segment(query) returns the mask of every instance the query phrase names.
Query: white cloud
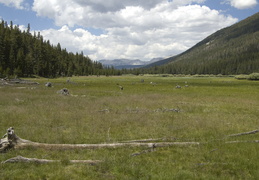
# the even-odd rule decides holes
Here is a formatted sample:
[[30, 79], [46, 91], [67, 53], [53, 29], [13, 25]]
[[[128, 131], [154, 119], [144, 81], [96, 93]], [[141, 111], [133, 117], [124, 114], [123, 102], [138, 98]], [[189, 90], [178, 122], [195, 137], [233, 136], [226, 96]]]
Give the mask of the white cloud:
[[238, 9], [247, 9], [255, 7], [258, 3], [257, 4], [257, 0], [229, 0], [229, 1], [231, 5], [232, 6]]
[[0, 0], [0, 4], [1, 3], [5, 5], [10, 7], [14, 7], [18, 9], [27, 9], [25, 8], [29, 5], [28, 4], [24, 4], [24, 0]]
[[[45, 16], [54, 20], [57, 25], [62, 27], [58, 30], [50, 29], [41, 32], [45, 39], [50, 39], [51, 43], [56, 44], [60, 42], [63, 48], [65, 47], [70, 51], [84, 51], [84, 54], [89, 55], [93, 60], [122, 58], [147, 60], [152, 58], [177, 54], [191, 47], [204, 38], [217, 30], [237, 22], [237, 19], [230, 16], [224, 16], [219, 11], [213, 10], [205, 6], [195, 5], [191, 5], [194, 3], [202, 3], [206, 0], [176, 0], [169, 2], [166, 0], [137, 0], [139, 1], [127, 0], [122, 1], [114, 0], [90, 0], [86, 1], [80, 0], [65, 0], [61, 1], [55, 0], [34, 0], [33, 10], [36, 11], [38, 16]], [[76, 25], [85, 28], [98, 28], [104, 30], [105, 34], [98, 36], [92, 34], [85, 29], [80, 28], [71, 28]]]

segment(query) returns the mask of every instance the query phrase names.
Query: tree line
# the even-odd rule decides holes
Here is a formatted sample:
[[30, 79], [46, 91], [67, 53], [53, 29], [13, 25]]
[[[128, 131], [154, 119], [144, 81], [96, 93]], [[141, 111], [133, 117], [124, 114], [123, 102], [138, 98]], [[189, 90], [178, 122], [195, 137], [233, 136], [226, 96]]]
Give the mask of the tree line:
[[93, 75], [120, 75], [120, 71], [116, 70], [112, 67], [105, 67], [100, 63], [96, 61], [92, 61], [89, 57], [84, 55], [83, 52], [79, 53], [75, 53], [69, 52], [65, 49], [63, 49], [59, 43], [56, 45], [51, 44], [49, 40], [44, 40], [40, 32], [31, 34], [30, 29], [30, 24], [28, 24], [27, 30], [21, 31], [18, 25], [13, 25], [12, 20], [9, 25], [6, 21], [2, 20], [0, 24], [0, 76], [5, 77], [15, 76], [22, 77], [29, 77], [34, 76], [49, 77], [49, 78], [53, 77], [67, 76], [78, 75], [82, 76]]

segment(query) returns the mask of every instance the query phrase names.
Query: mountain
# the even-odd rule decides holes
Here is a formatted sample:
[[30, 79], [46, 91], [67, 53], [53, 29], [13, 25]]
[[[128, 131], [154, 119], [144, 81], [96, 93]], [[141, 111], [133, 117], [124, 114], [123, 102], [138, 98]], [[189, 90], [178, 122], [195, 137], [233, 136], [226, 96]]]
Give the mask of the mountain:
[[162, 59], [164, 58], [154, 58], [149, 61], [142, 61], [138, 59], [130, 60], [132, 59], [122, 59], [106, 60], [104, 59], [97, 61], [103, 64], [105, 66], [112, 66], [116, 69], [130, 69], [143, 67], [151, 63], [153, 63]]
[[220, 30], [214, 33], [198, 43], [194, 46], [186, 51], [178, 55], [164, 59], [160, 61], [147, 65], [143, 70], [142, 68], [143, 73], [159, 73], [182, 74], [249, 74], [255, 72], [259, 72], [259, 13], [257, 13], [252, 16], [240, 22], [226, 28]]

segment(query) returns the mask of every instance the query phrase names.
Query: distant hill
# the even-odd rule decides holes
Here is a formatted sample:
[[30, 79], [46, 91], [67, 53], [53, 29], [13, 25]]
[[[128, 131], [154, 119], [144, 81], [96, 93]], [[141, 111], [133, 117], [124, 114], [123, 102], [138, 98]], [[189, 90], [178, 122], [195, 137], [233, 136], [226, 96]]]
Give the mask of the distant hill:
[[164, 58], [154, 58], [149, 61], [142, 61], [138, 59], [133, 59], [135, 60], [129, 59], [122, 59], [106, 60], [104, 59], [97, 61], [103, 64], [105, 66], [112, 66], [116, 69], [130, 69], [143, 67], [151, 63], [153, 63], [162, 59]]
[[154, 63], [148, 65], [141, 71], [151, 73], [161, 73], [184, 74], [249, 74], [255, 72], [259, 72], [259, 13], [257, 13], [252, 16], [229, 27], [220, 30], [209, 36], [191, 48], [184, 52], [176, 56], [170, 57]]

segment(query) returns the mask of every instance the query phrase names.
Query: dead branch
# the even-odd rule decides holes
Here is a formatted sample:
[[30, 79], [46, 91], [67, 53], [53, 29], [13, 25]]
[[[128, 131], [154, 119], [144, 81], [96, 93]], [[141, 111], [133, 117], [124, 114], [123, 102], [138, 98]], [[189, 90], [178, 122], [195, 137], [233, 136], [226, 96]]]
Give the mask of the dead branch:
[[250, 141], [230, 141], [224, 142], [227, 144], [240, 143], [259, 143], [259, 140], [252, 140]]
[[[48, 163], [63, 162], [60, 160], [54, 160], [42, 159], [32, 158], [28, 158], [20, 156], [16, 156], [18, 157], [11, 158], [7, 160], [2, 162], [2, 164], [9, 163], [17, 163], [21, 162], [26, 163], [35, 163], [44, 164]], [[103, 161], [97, 160], [69, 160], [69, 163], [82, 163], [86, 164], [95, 165]]]
[[143, 151], [131, 154], [132, 157], [137, 156], [143, 154], [149, 153], [150, 152], [154, 152], [155, 150], [155, 148], [149, 148], [151, 149], [143, 150]]
[[245, 135], [254, 134], [258, 132], [259, 132], [258, 128], [257, 130], [246, 132], [235, 134], [228, 135], [228, 137], [238, 136]]

